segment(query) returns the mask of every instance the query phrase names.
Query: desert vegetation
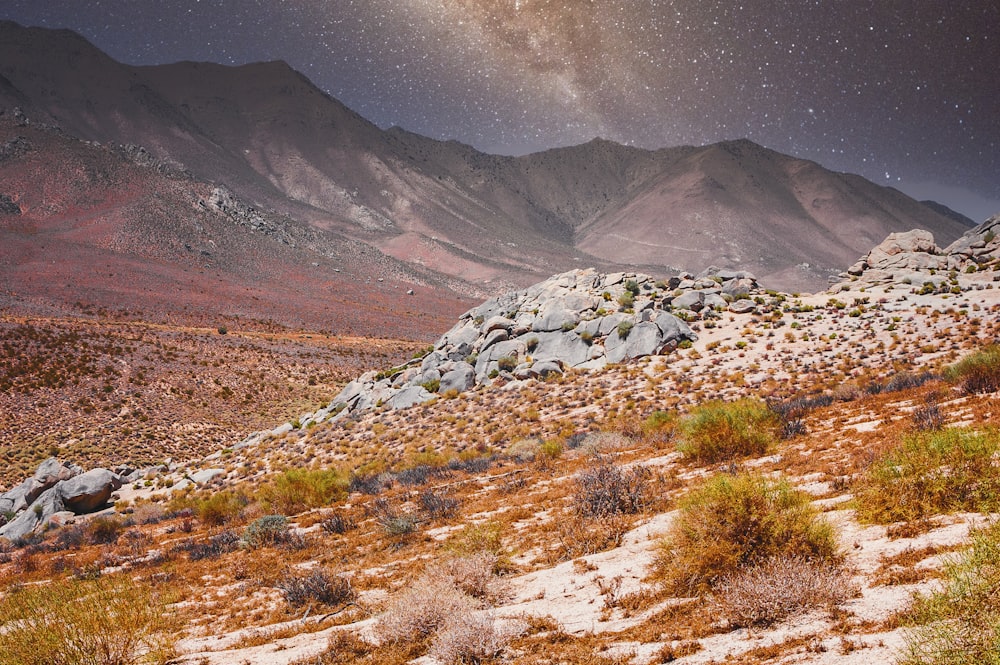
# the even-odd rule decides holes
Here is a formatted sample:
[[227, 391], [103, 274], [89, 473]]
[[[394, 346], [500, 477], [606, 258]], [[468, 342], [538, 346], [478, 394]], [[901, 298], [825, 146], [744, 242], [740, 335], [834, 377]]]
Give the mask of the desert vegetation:
[[[134, 584], [168, 620], [150, 625], [135, 658], [220, 663], [232, 658], [269, 659], [276, 663], [404, 663], [420, 657], [440, 662], [682, 662], [803, 660], [827, 654], [879, 662], [927, 659], [943, 630], [980, 631], [956, 597], [976, 564], [976, 579], [991, 580], [986, 545], [966, 546], [990, 537], [982, 516], [993, 511], [995, 393], [965, 390], [949, 369], [980, 352], [979, 338], [1000, 332], [989, 308], [931, 308], [909, 320], [872, 319], [877, 336], [851, 326], [879, 306], [874, 297], [855, 318], [846, 306], [775, 301], [772, 313], [697, 321], [701, 338], [686, 349], [592, 373], [574, 372], [525, 383], [516, 390], [484, 389], [448, 396], [400, 412], [383, 408], [311, 425], [301, 410], [288, 415], [289, 426], [249, 447], [216, 449], [209, 458], [132, 482], [122, 489], [114, 510], [0, 546], [0, 580], [6, 601], [26, 589], [62, 589], [103, 580]], [[975, 335], [939, 336], [958, 322], [976, 320]], [[372, 369], [393, 367], [422, 346], [387, 358]], [[224, 337], [209, 329], [213, 340], [237, 341], [242, 333], [232, 325]], [[209, 465], [219, 472], [206, 481], [188, 481]], [[795, 321], [795, 340], [783, 339]]]

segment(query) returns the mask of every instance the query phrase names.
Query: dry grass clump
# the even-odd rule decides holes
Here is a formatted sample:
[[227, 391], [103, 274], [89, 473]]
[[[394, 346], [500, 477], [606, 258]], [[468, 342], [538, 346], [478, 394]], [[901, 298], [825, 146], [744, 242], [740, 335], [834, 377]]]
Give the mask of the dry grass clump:
[[883, 523], [917, 520], [932, 515], [961, 510], [990, 512], [1000, 507], [1000, 467], [995, 460], [1000, 450], [1000, 432], [993, 429], [946, 428], [941, 430], [915, 433], [905, 437], [903, 442], [872, 463], [853, 488], [860, 518], [868, 522]]
[[645, 506], [650, 477], [650, 471], [641, 465], [626, 469], [608, 460], [598, 459], [596, 465], [581, 472], [575, 479], [576, 488], [573, 498], [573, 505], [578, 514], [587, 517], [605, 517], [622, 514], [634, 514], [642, 511]]
[[681, 435], [677, 448], [685, 458], [704, 463], [715, 463], [739, 458], [763, 455], [773, 446], [780, 423], [778, 416], [761, 400], [745, 398], [730, 403], [719, 401], [708, 402], [693, 409], [690, 414], [682, 419], [679, 426]]
[[497, 555], [489, 552], [478, 552], [467, 556], [453, 557], [436, 566], [432, 567], [432, 572], [450, 578], [457, 588], [471, 597], [493, 604], [508, 596], [508, 589], [503, 579], [497, 576], [500, 560]]
[[970, 550], [946, 566], [942, 588], [930, 594], [918, 597], [910, 613], [911, 630], [907, 633], [907, 647], [900, 661], [901, 665], [975, 665], [1000, 663], [1000, 524], [995, 523], [986, 529], [973, 533], [973, 544]]
[[458, 588], [450, 577], [433, 574], [429, 572], [419, 577], [393, 598], [386, 610], [378, 619], [375, 625], [376, 636], [383, 642], [419, 642], [429, 638], [452, 616], [468, 614], [480, 609], [479, 603]]
[[831, 608], [856, 594], [856, 589], [849, 576], [838, 566], [827, 562], [810, 560], [796, 556], [772, 557], [753, 567], [724, 576], [715, 589], [716, 596], [723, 613], [732, 625], [744, 627], [768, 626], [801, 611], [819, 607]]
[[141, 662], [166, 664], [174, 655], [165, 601], [154, 590], [127, 577], [119, 575], [102, 577], [92, 580], [67, 579], [40, 586], [27, 586], [9, 589], [0, 602], [0, 665], [128, 665]]
[[435, 637], [431, 646], [430, 655], [445, 665], [452, 665], [464, 663], [481, 663], [496, 658], [501, 655], [511, 641], [524, 632], [524, 623], [517, 621], [498, 621], [488, 610], [476, 613], [455, 615], [447, 620]]
[[808, 495], [792, 488], [788, 482], [754, 473], [742, 473], [735, 476], [720, 474], [709, 479], [681, 500], [679, 514], [656, 562], [657, 572], [671, 591], [677, 593], [696, 593], [715, 586], [737, 570], [755, 566], [775, 556], [796, 556], [815, 561], [834, 561], [838, 558], [836, 541], [831, 526], [819, 517], [817, 510], [811, 506]]
[[963, 392], [967, 394], [995, 392], [1000, 389], [1000, 345], [991, 344], [967, 356], [948, 368], [945, 375], [948, 380], [959, 385]]

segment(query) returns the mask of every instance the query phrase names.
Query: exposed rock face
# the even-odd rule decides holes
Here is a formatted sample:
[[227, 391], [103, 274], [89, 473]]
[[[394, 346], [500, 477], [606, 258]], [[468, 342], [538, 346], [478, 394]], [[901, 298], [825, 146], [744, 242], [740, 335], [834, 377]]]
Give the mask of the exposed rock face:
[[121, 478], [109, 470], [99, 468], [87, 472], [57, 484], [56, 488], [61, 497], [66, 509], [70, 510], [77, 514], [92, 512], [105, 505], [113, 492], [122, 486]]
[[91, 512], [100, 508], [108, 502], [113, 492], [123, 486], [121, 477], [106, 469], [95, 469], [85, 473], [79, 466], [50, 458], [39, 466], [34, 475], [13, 489], [0, 496], [0, 513], [14, 516], [9, 522], [0, 525], [0, 536], [12, 540], [23, 537], [41, 527], [56, 513], [71, 511], [76, 514]]
[[[961, 271], [978, 270], [988, 265], [1000, 263], [1000, 213], [968, 232], [945, 249], [938, 248], [930, 232], [921, 230], [890, 234], [885, 240], [841, 275], [841, 279], [875, 284], [904, 283], [919, 286], [931, 284], [938, 288], [946, 279], [938, 271]], [[842, 288], [839, 281], [831, 290], [835, 292]]]
[[761, 292], [753, 276], [745, 272], [711, 269], [696, 278], [688, 272], [660, 282], [647, 275], [626, 273], [601, 274], [591, 269], [565, 272], [526, 289], [497, 296], [466, 312], [452, 329], [445, 333], [427, 356], [386, 373], [368, 373], [349, 383], [327, 408], [309, 417], [321, 421], [334, 412], [344, 414], [384, 404], [392, 408], [405, 408], [431, 400], [436, 392], [463, 391], [495, 382], [536, 379], [573, 369], [599, 369], [605, 365], [668, 352], [684, 341], [697, 339], [685, 320], [713, 317], [735, 300], [742, 299], [741, 311], [752, 311], [756, 304], [748, 298]]

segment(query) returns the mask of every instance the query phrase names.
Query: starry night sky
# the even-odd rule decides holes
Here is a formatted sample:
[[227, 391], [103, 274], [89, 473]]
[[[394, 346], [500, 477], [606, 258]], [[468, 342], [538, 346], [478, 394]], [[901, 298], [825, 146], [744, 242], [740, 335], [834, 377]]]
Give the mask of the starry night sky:
[[193, 60], [234, 64], [282, 58], [335, 97], [381, 127], [396, 125], [434, 138], [455, 139], [492, 153], [517, 154], [584, 142], [596, 136], [647, 148], [703, 144], [743, 136], [770, 148], [894, 186], [918, 198], [935, 198], [980, 222], [1000, 208], [1000, 4], [994, 0], [783, 0], [731, 2], [704, 0], [66, 0], [2, 0], [0, 16], [28, 25], [74, 28], [116, 59], [133, 65]]

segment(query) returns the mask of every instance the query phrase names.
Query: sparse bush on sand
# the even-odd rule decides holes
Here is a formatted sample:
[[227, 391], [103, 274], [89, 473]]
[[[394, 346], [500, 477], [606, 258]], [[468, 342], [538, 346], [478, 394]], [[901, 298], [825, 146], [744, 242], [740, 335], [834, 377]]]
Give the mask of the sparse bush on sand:
[[468, 614], [480, 608], [477, 601], [457, 588], [450, 577], [426, 573], [413, 581], [411, 585], [397, 594], [391, 601], [385, 612], [379, 617], [375, 625], [375, 633], [382, 642], [415, 642], [427, 639], [451, 616]]
[[810, 503], [808, 495], [791, 487], [788, 482], [754, 473], [743, 473], [739, 475], [718, 474], [680, 500], [680, 512], [657, 557], [656, 568], [668, 589], [676, 593], [698, 593], [716, 585], [736, 571], [757, 565], [775, 556], [795, 556], [814, 561], [836, 561], [838, 554], [833, 530]]
[[972, 534], [973, 543], [971, 548], [945, 566], [942, 588], [927, 595], [918, 596], [909, 614], [908, 621], [910, 627], [906, 635], [907, 645], [899, 661], [900, 665], [997, 665], [1000, 661], [1000, 523], [996, 523]]
[[578, 514], [587, 517], [604, 517], [622, 514], [634, 514], [642, 511], [644, 507], [651, 474], [644, 466], [637, 466], [626, 469], [610, 461], [599, 459], [596, 465], [581, 472], [575, 480], [576, 488], [573, 498], [574, 508]]
[[958, 385], [967, 394], [994, 392], [1000, 390], [1000, 345], [992, 344], [968, 355], [947, 369], [945, 375], [948, 380]]
[[856, 589], [847, 573], [838, 565], [823, 561], [812, 561], [798, 556], [776, 556], [750, 568], [732, 573], [722, 578], [714, 592], [724, 615], [732, 626], [747, 627], [768, 626], [797, 613], [815, 608], [832, 608], [856, 594]]
[[351, 583], [347, 578], [333, 574], [321, 568], [317, 568], [303, 573], [291, 573], [287, 575], [278, 582], [277, 587], [281, 591], [290, 606], [297, 607], [314, 602], [330, 605], [352, 602], [356, 596]]
[[499, 657], [512, 639], [525, 631], [525, 625], [519, 621], [498, 621], [489, 610], [468, 614], [461, 614], [450, 616], [434, 638], [430, 652], [433, 657], [446, 665], [457, 665], [467, 663], [483, 663]]
[[855, 485], [854, 492], [860, 518], [868, 522], [885, 523], [916, 520], [932, 515], [962, 510], [992, 512], [1000, 508], [1000, 468], [995, 460], [1000, 451], [1000, 431], [993, 429], [946, 428], [940, 430], [920, 432], [906, 436], [902, 442], [871, 464]]
[[0, 601], [0, 665], [130, 665], [134, 663], [166, 663], [174, 656], [165, 602], [152, 588], [121, 575], [110, 575], [91, 580], [67, 579], [44, 585], [25, 586], [8, 590]]
[[685, 458], [704, 463], [713, 463], [766, 454], [773, 444], [780, 424], [778, 416], [760, 400], [745, 398], [730, 403], [718, 401], [709, 402], [697, 407], [680, 422], [681, 439], [676, 447]]

